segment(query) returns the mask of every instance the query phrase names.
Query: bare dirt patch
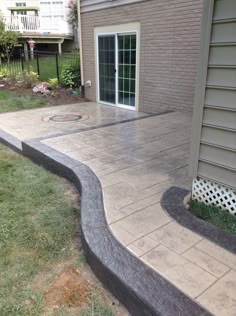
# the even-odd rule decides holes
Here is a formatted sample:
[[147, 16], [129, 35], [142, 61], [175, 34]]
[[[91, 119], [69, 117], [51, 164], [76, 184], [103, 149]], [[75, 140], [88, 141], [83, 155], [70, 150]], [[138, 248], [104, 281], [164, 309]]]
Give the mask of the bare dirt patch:
[[54, 284], [51, 288], [46, 291], [45, 296], [46, 305], [50, 308], [57, 308], [61, 306], [61, 305], [65, 305], [71, 307], [75, 306], [80, 307], [88, 303], [90, 294], [92, 289], [91, 286], [87, 280], [83, 280], [78, 269], [70, 268], [70, 269], [61, 273], [55, 280]]

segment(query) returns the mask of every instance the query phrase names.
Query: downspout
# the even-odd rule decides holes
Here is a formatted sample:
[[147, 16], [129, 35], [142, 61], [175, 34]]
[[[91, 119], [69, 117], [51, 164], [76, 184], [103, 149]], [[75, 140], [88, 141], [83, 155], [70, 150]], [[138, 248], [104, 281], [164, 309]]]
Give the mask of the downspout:
[[82, 38], [81, 21], [81, 1], [79, 0], [77, 0], [78, 19], [79, 37], [80, 60], [80, 64], [81, 80], [81, 95], [83, 98], [85, 93], [84, 88], [84, 75], [83, 58], [83, 51]]

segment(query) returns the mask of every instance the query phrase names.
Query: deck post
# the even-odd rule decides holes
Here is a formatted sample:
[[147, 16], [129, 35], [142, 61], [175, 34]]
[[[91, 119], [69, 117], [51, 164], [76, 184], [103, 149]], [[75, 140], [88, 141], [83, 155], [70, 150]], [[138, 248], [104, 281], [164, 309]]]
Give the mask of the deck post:
[[32, 46], [30, 49], [30, 59], [33, 60], [34, 60], [34, 49]]
[[59, 69], [59, 65], [58, 54], [57, 52], [55, 56], [56, 60], [56, 70], [58, 82], [60, 82], [60, 76], [59, 71], [60, 73]]
[[25, 61], [28, 61], [29, 58], [28, 53], [28, 46], [27, 42], [24, 42], [24, 51]]
[[20, 58], [22, 71], [24, 71], [24, 54], [20, 48]]
[[60, 43], [59, 41], [58, 46], [58, 52], [60, 56], [62, 52], [62, 50], [61, 41]]

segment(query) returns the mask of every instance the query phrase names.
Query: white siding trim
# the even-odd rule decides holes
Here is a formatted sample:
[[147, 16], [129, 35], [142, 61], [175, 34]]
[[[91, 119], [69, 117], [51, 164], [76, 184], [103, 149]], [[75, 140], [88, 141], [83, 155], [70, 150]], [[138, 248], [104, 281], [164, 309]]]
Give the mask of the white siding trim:
[[198, 165], [198, 161], [202, 128], [203, 112], [204, 108], [205, 94], [205, 88], [207, 80], [207, 75], [209, 55], [210, 48], [209, 46], [211, 35], [212, 25], [212, 21], [214, 5], [214, 0], [208, 0], [204, 1], [202, 21], [201, 29], [201, 33], [200, 56], [198, 66], [197, 79], [195, 91], [194, 107], [193, 111], [192, 136], [191, 152], [190, 169], [193, 177], [197, 176]]

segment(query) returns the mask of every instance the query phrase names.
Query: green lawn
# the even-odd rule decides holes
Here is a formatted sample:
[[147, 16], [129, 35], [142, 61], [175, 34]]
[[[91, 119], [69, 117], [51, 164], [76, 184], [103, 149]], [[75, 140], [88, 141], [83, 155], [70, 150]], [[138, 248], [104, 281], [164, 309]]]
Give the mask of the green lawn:
[[47, 105], [47, 100], [39, 97], [38, 96], [33, 94], [34, 93], [19, 93], [12, 91], [2, 90], [4, 91], [0, 91], [0, 113], [15, 111], [26, 109], [31, 109], [43, 107]]
[[236, 216], [232, 215], [226, 211], [214, 206], [208, 206], [202, 203], [200, 203], [196, 201], [191, 200], [189, 204], [190, 205], [190, 209], [193, 214], [198, 217], [205, 220], [214, 225], [229, 233], [236, 235]]
[[[56, 78], [57, 76], [56, 60], [55, 55], [40, 55], [39, 58], [39, 64], [40, 80], [45, 81], [46, 81], [51, 78]], [[63, 65], [66, 64], [71, 64], [78, 63], [79, 56], [79, 52], [73, 52], [71, 53], [65, 53], [58, 57], [59, 73], [60, 75]], [[19, 61], [12, 61], [12, 62], [8, 64], [0, 65], [0, 71], [1, 73], [1, 68], [5, 68], [9, 70], [11, 76], [15, 77], [17, 73], [21, 72], [22, 68], [21, 62]], [[37, 64], [36, 57], [33, 61], [29, 60], [28, 62], [24, 61], [24, 69], [29, 69], [29, 67], [32, 67], [33, 71], [37, 72]]]
[[47, 302], [48, 289], [54, 288], [57, 299], [59, 283], [54, 281], [65, 271], [82, 271], [87, 268], [84, 258], [78, 246], [79, 238], [78, 228], [79, 224], [78, 194], [67, 182], [35, 165], [25, 158], [0, 145], [0, 266], [0, 316], [38, 316], [42, 315], [111, 316], [116, 315], [106, 302], [103, 295], [96, 289], [97, 285], [91, 288], [87, 303], [79, 308], [72, 303], [80, 299], [79, 293], [75, 292], [71, 294], [69, 286], [62, 289], [67, 293], [67, 301], [55, 308]]

